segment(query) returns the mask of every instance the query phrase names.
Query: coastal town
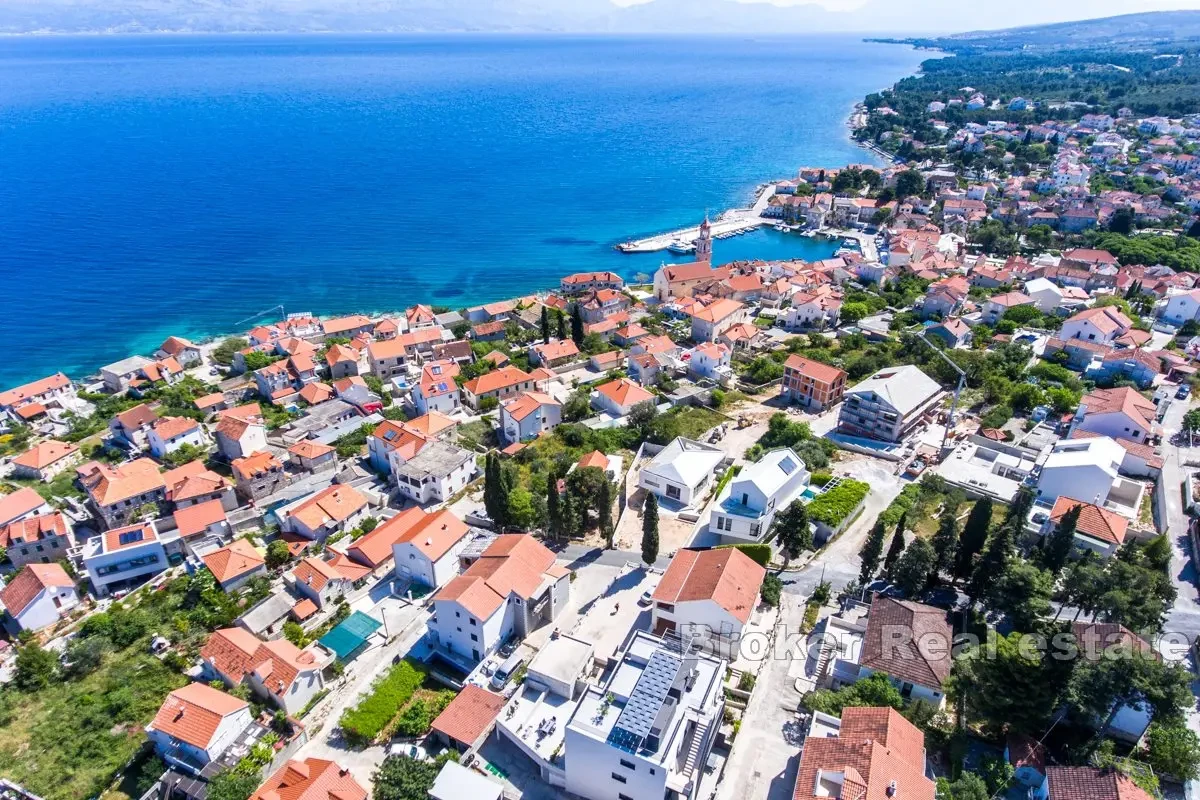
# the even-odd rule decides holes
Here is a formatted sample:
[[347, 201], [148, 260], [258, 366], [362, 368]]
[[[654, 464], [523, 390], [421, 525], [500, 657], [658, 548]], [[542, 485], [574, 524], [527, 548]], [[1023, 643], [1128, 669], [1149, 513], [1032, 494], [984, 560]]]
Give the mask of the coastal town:
[[[1200, 773], [1194, 644], [1200, 631], [1196, 559], [1200, 492], [1200, 407], [1193, 407], [1200, 346], [1200, 117], [1103, 113], [964, 86], [923, 101], [918, 130], [889, 91], [869, 97], [854, 113], [855, 134], [890, 163], [802, 168], [764, 184], [750, 208], [620, 248], [687, 254], [641, 281], [625, 279], [619, 252], [610, 271], [564, 274], [556, 287], [465, 309], [420, 304], [383, 316], [285, 313], [203, 343], [176, 336], [82, 377], [55, 373], [0, 392], [0, 798], [142, 800], [454, 800], [468, 798], [968, 800], [1139, 800], [1184, 796]], [[723, 261], [721, 239], [763, 226], [830, 244], [821, 261]]]

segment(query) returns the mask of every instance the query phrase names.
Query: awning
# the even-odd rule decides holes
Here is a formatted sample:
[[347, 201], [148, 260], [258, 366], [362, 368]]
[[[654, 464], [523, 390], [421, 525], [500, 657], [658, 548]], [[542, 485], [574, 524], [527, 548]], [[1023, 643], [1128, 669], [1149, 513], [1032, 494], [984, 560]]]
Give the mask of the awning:
[[382, 627], [382, 623], [359, 611], [355, 611], [347, 618], [319, 640], [320, 645], [334, 652], [339, 659], [344, 662], [353, 659], [377, 630]]

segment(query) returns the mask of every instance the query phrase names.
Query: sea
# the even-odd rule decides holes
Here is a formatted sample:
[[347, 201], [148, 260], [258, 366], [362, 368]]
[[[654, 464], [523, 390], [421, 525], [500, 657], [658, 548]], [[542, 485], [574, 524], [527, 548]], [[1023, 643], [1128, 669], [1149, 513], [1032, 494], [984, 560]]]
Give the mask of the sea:
[[[77, 378], [133, 353], [150, 353], [168, 334], [203, 339], [295, 313], [389, 312], [421, 302], [458, 308], [553, 287], [564, 273], [609, 269], [630, 277], [688, 257], [665, 252], [627, 256], [613, 249], [620, 241], [696, 223], [706, 214], [749, 203], [758, 183], [793, 176], [798, 168], [877, 160], [849, 139], [846, 122], [854, 102], [914, 71], [923, 57], [913, 49], [841, 36], [771, 38], [466, 35], [366, 35], [10, 37], [0, 40], [0, 343], [0, 389], [60, 369]], [[837, 244], [765, 230], [714, 243], [714, 260], [826, 257]]]

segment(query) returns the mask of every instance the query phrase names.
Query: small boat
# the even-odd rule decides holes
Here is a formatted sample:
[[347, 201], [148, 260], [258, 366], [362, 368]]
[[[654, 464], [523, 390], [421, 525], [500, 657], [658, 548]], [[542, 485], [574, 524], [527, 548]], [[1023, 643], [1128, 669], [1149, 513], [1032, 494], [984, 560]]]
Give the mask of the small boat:
[[675, 240], [670, 243], [667, 248], [669, 251], [677, 253], [687, 253], [695, 250], [695, 245], [690, 243], [679, 240]]

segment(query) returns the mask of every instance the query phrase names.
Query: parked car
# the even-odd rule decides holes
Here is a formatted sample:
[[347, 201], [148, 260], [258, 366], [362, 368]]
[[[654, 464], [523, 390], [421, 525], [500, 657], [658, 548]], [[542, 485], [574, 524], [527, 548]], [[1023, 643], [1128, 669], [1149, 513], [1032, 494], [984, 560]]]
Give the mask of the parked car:
[[646, 589], [641, 595], [638, 600], [638, 604], [642, 606], [647, 606], [651, 604], [652, 600], [652, 591]]
[[417, 761], [425, 761], [430, 759], [430, 754], [423, 746], [411, 743], [397, 742], [389, 745], [387, 752], [390, 755], [406, 756]]
[[1178, 399], [1185, 399], [1189, 396], [1190, 390], [1188, 384], [1181, 384], [1177, 390], [1175, 396]]

